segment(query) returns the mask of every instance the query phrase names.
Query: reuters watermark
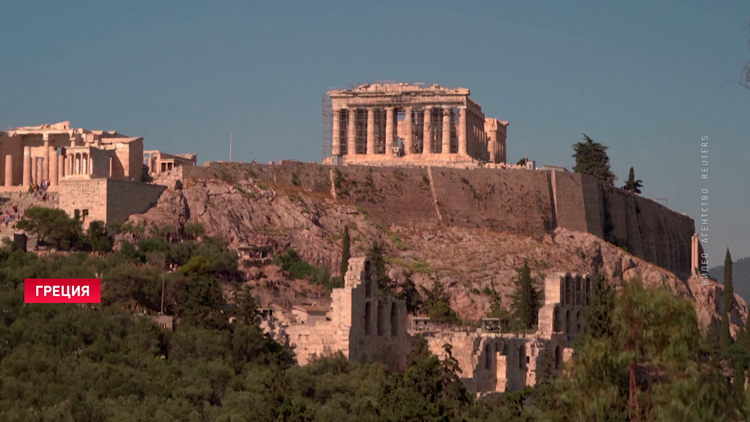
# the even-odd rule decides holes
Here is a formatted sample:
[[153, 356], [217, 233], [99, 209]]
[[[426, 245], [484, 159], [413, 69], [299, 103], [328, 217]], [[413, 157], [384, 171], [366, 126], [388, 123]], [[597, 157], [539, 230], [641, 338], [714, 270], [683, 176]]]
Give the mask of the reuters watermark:
[[709, 279], [708, 254], [706, 251], [708, 243], [709, 225], [709, 190], [708, 186], [709, 172], [709, 137], [705, 135], [701, 137], [700, 149], [701, 155], [700, 164], [701, 162], [700, 185], [700, 229], [699, 238], [702, 246], [703, 252], [700, 259], [700, 266], [701, 284], [708, 285]]

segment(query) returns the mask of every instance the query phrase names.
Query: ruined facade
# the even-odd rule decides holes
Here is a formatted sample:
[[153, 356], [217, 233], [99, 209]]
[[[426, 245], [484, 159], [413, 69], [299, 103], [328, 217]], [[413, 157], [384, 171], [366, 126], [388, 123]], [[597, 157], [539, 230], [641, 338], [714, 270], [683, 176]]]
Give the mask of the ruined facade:
[[545, 356], [553, 372], [562, 371], [565, 364], [573, 355], [572, 341], [582, 331], [584, 310], [589, 305], [592, 288], [592, 279], [589, 275], [559, 273], [546, 278], [544, 282], [545, 301], [539, 312], [538, 329], [532, 333], [503, 333], [498, 329], [479, 329], [471, 332], [431, 326], [428, 318], [407, 318], [405, 303], [387, 296], [377, 294], [377, 278], [369, 258], [350, 258], [344, 288], [332, 290], [332, 307], [327, 311], [317, 306], [295, 306], [293, 310], [294, 321], [279, 325], [271, 324], [275, 336], [293, 350], [300, 365], [306, 365], [313, 356], [330, 355], [340, 351], [351, 360], [364, 363], [383, 362], [392, 370], [403, 370], [415, 336], [425, 336], [432, 353], [445, 359], [445, 343], [452, 345], [452, 355], [458, 362], [461, 371], [460, 378], [468, 390], [479, 395], [517, 391], [536, 384], [537, 370]]
[[143, 152], [143, 163], [148, 169], [148, 173], [153, 176], [162, 173], [168, 172], [178, 167], [191, 166], [197, 166], [197, 154], [167, 154], [157, 150], [149, 150]]
[[406, 358], [411, 346], [411, 338], [407, 331], [407, 314], [405, 302], [377, 292], [377, 275], [369, 258], [350, 258], [343, 288], [337, 288], [332, 290], [332, 305], [325, 320], [321, 320], [319, 308], [298, 306], [293, 313], [297, 316], [296, 320], [279, 327], [280, 339], [292, 349], [300, 365], [306, 365], [313, 356], [329, 355], [340, 351], [351, 360], [364, 363], [381, 362], [385, 364], [392, 370], [405, 370]]
[[543, 362], [543, 350], [549, 350], [548, 359], [553, 372], [562, 370], [564, 365], [573, 355], [572, 342], [576, 335], [581, 332], [583, 325], [583, 311], [589, 305], [592, 288], [592, 278], [586, 275], [561, 273], [546, 278], [544, 282], [544, 304], [539, 312], [538, 328], [536, 332], [526, 334], [493, 332], [481, 329], [475, 332], [437, 331], [422, 328], [418, 331], [410, 332], [427, 337], [431, 351], [442, 358], [445, 353], [443, 346], [446, 342], [452, 345], [452, 356], [457, 359], [462, 372], [459, 376], [468, 390], [479, 395], [516, 391], [536, 384], [537, 369]]
[[508, 122], [486, 117], [478, 104], [469, 97], [470, 91], [464, 88], [447, 88], [436, 85], [425, 87], [403, 83], [393, 84], [366, 84], [350, 90], [337, 90], [328, 92], [332, 105], [332, 149], [328, 164], [379, 164], [394, 165], [411, 163], [420, 165], [495, 163], [504, 163], [506, 159], [506, 139]]

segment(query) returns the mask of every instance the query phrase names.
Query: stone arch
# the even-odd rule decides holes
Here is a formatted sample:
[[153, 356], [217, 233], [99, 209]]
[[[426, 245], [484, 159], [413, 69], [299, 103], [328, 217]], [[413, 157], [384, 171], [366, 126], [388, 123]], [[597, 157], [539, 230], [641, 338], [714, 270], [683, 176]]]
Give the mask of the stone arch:
[[573, 306], [573, 279], [570, 275], [566, 275], [565, 282], [565, 306], [569, 306], [567, 307]]
[[525, 345], [521, 345], [519, 348], [518, 352], [519, 358], [519, 369], [523, 370], [525, 368], [526, 360], [526, 354]]
[[581, 306], [583, 303], [583, 284], [582, 279], [580, 275], [577, 275], [575, 279], [575, 305], [573, 306]]
[[399, 333], [399, 329], [398, 328], [399, 324], [398, 311], [396, 303], [391, 303], [390, 321], [391, 325], [391, 337], [398, 337]]
[[553, 316], [553, 332], [560, 332], [562, 329], [560, 308], [557, 306], [554, 307]]
[[580, 309], [576, 312], [575, 320], [576, 322], [576, 334], [580, 333], [582, 329], [583, 320], [582, 317], [582, 313]]
[[371, 274], [372, 270], [371, 267], [371, 263], [368, 259], [365, 262], [364, 278], [362, 281], [365, 285], [365, 291], [367, 299], [372, 297], [372, 291]]
[[560, 369], [562, 364], [562, 351], [559, 345], [555, 347], [554, 354], [554, 360], [555, 358], [554, 365], [555, 369]]
[[570, 309], [569, 309], [567, 310], [566, 311], [565, 318], [566, 322], [565, 327], [566, 333], [568, 334], [572, 333], [573, 327], [573, 322]]
[[364, 317], [365, 331], [365, 335], [370, 335], [371, 333], [371, 304], [369, 300], [365, 302], [365, 313]]
[[507, 344], [503, 343], [503, 345], [501, 351], [501, 355], [508, 356], [508, 348]]
[[485, 344], [485, 369], [490, 369], [491, 365], [491, 349], [489, 344]]
[[386, 310], [386, 303], [382, 301], [378, 301], [377, 329], [377, 336], [383, 336], [385, 332], [386, 322], [385, 324]]

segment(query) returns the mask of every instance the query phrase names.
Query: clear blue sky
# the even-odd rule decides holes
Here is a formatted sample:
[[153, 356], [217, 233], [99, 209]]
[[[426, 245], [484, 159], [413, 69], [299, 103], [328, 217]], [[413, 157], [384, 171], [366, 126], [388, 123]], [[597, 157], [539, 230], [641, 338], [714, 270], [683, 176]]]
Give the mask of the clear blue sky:
[[711, 265], [719, 264], [728, 245], [736, 258], [750, 255], [750, 163], [750, 92], [736, 84], [743, 66], [750, 58], [750, 5], [746, 2], [508, 2], [410, 2], [86, 1], [0, 1], [0, 128], [70, 120], [75, 127], [112, 130], [145, 138], [147, 148], [198, 153], [200, 161], [228, 159], [228, 131], [234, 130], [234, 160], [266, 162], [286, 158], [314, 161], [321, 159], [321, 96], [329, 88], [382, 80], [435, 83], [469, 88], [488, 116], [510, 121], [508, 141], [509, 160], [516, 161], [526, 153], [540, 164], [573, 165], [571, 145], [585, 134], [608, 146], [612, 164], [621, 185], [631, 165], [645, 185], [644, 197], [669, 199], [669, 207], [698, 218], [700, 207], [700, 137], [710, 137], [709, 253]]

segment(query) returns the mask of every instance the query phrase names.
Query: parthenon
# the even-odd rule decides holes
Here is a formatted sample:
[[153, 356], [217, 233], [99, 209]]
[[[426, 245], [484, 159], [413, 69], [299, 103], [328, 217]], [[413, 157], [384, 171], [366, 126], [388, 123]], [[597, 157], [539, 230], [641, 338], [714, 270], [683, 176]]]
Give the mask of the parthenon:
[[411, 163], [417, 164], [464, 163], [506, 163], [506, 139], [508, 122], [485, 117], [480, 106], [469, 97], [470, 91], [464, 88], [447, 88], [436, 85], [424, 88], [420, 84], [394, 83], [390, 84], [365, 84], [349, 90], [336, 90], [328, 92], [332, 106], [332, 142], [331, 155], [326, 161], [331, 164], [388, 164]]

